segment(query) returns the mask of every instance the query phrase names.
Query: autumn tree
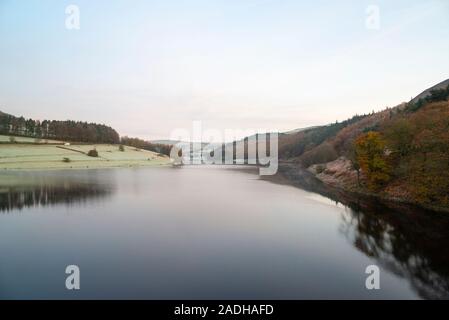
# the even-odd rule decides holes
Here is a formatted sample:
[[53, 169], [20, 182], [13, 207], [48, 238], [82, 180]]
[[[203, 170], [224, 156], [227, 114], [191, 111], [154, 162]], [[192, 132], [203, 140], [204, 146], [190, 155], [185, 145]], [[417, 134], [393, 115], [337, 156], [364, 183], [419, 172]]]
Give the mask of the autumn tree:
[[366, 176], [368, 187], [373, 190], [379, 189], [381, 187], [390, 180], [391, 169], [388, 161], [388, 157], [385, 142], [380, 133], [371, 131], [361, 135], [355, 141], [356, 162], [360, 167], [362, 171]]

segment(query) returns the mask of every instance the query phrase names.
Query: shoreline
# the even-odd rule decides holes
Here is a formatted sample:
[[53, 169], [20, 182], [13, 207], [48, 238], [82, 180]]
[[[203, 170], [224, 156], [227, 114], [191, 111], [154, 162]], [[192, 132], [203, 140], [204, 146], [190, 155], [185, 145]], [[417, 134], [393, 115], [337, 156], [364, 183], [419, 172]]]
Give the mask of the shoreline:
[[47, 171], [70, 170], [86, 170], [109, 169], [143, 168], [160, 167], [167, 167], [172, 166], [172, 162], [160, 163], [134, 163], [118, 164], [115, 162], [111, 165], [84, 165], [75, 166], [77, 165], [67, 166], [58, 166], [54, 167], [44, 166], [13, 168], [0, 167], [0, 172], [14, 172], [37, 171]]
[[[30, 148], [31, 144], [4, 144], [0, 146], [0, 173], [7, 172], [46, 171], [71, 170], [85, 170], [139, 168], [169, 167], [174, 165], [168, 156], [157, 154], [153, 152], [130, 147], [126, 147], [126, 152], [107, 150], [105, 154], [104, 148], [116, 148], [116, 145], [99, 145], [95, 147], [100, 149], [101, 154], [98, 158], [92, 158], [82, 154], [82, 151], [68, 148], [59, 148], [60, 150], [86, 158], [67, 162], [62, 160], [44, 161], [37, 160], [33, 161], [22, 160], [29, 155], [22, 155], [21, 160], [5, 162], [1, 152], [6, 146], [13, 146], [21, 148]], [[413, 202], [409, 200], [377, 193], [356, 189], [344, 185], [344, 183], [329, 183], [310, 170], [289, 161], [280, 161], [279, 164], [278, 174], [282, 175], [288, 182], [291, 182], [306, 190], [320, 194], [336, 200], [362, 198], [370, 201], [375, 200], [392, 207], [407, 206], [440, 213], [449, 213], [449, 208]], [[115, 153], [121, 156], [125, 156], [126, 159], [109, 159], [102, 156], [104, 155], [110, 155]], [[71, 148], [91, 148], [91, 145], [72, 145]], [[277, 180], [271, 176], [264, 176], [263, 180], [272, 181]], [[56, 145], [41, 145], [36, 148], [51, 147], [58, 148]], [[9, 158], [12, 159], [20, 158], [20, 156]], [[59, 153], [59, 157], [63, 156]]]
[[449, 208], [432, 205], [428, 205], [414, 202], [405, 199], [394, 197], [390, 197], [383, 194], [379, 194], [362, 190], [355, 190], [352, 188], [348, 188], [343, 185], [336, 185], [327, 183], [308, 170], [290, 162], [286, 162], [282, 163], [279, 163], [279, 172], [288, 180], [307, 190], [318, 193], [338, 201], [345, 203], [345, 201], [354, 202], [361, 200], [372, 201], [377, 201], [386, 206], [396, 208], [404, 207], [446, 214], [449, 213]]

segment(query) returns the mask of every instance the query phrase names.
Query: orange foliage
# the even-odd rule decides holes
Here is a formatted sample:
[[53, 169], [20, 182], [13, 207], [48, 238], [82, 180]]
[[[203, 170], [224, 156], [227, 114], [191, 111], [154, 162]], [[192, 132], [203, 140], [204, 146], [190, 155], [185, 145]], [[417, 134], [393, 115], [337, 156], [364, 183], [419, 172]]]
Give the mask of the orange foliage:
[[374, 190], [378, 189], [390, 180], [390, 176], [391, 168], [388, 162], [386, 151], [386, 145], [380, 133], [371, 131], [360, 136], [355, 140], [356, 160], [358, 164], [367, 178], [368, 186], [370, 189]]

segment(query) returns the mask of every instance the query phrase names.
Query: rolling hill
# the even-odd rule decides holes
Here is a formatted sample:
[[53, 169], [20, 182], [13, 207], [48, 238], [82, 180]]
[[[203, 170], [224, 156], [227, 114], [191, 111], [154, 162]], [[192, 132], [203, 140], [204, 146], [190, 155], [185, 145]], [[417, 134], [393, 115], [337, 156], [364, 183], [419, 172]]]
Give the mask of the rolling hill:
[[314, 128], [289, 135], [280, 135], [279, 148], [280, 158], [301, 168], [307, 169], [327, 184], [355, 192], [370, 194], [386, 198], [409, 202], [436, 209], [449, 209], [449, 145], [449, 79], [426, 90], [408, 103], [403, 103], [393, 108], [388, 108], [379, 112], [354, 117], [342, 122]]

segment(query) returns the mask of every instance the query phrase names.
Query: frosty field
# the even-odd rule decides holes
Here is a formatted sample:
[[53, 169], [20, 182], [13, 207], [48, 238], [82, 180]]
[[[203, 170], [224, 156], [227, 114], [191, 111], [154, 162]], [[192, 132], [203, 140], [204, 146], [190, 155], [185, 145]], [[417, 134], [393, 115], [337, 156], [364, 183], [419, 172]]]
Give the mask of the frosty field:
[[[170, 159], [166, 156], [153, 152], [126, 146], [124, 151], [119, 151], [118, 145], [72, 145], [68, 146], [41, 144], [18, 144], [0, 144], [0, 169], [7, 170], [12, 169], [16, 170], [21, 169], [59, 169], [82, 168], [125, 167], [162, 165], [170, 163]], [[95, 148], [98, 152], [98, 157], [89, 157], [86, 152]]]

